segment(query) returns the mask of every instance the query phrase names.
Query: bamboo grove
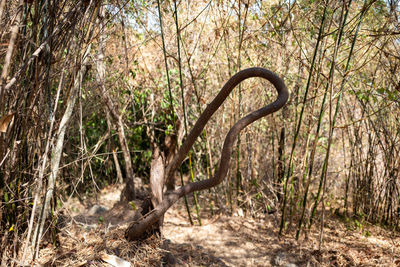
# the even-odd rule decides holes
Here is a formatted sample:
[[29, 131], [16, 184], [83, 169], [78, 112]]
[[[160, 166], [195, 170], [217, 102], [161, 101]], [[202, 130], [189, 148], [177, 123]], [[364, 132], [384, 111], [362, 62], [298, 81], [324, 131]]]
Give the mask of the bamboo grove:
[[[159, 149], [169, 156], [174, 154], [201, 113], [226, 81], [241, 69], [257, 66], [272, 70], [283, 78], [292, 96], [283, 110], [246, 128], [238, 139], [227, 180], [221, 186], [186, 197], [184, 202], [191, 224], [201, 224], [202, 212], [242, 213], [246, 216], [260, 217], [275, 213], [280, 219], [280, 234], [299, 239], [312, 227], [321, 228], [321, 241], [325, 215], [329, 212], [347, 218], [368, 221], [398, 230], [400, 223], [400, 101], [400, 26], [398, 1], [369, 0], [229, 1], [146, 1], [110, 0], [60, 1], [48, 0], [14, 1], [0, 0], [0, 222], [0, 256], [4, 264], [12, 258], [26, 259], [38, 257], [43, 239], [56, 243], [63, 203], [72, 195], [83, 200], [108, 184], [126, 183], [122, 198], [128, 201], [135, 197], [134, 179], [139, 178], [148, 185], [150, 164], [155, 150]], [[180, 168], [175, 186], [213, 176], [226, 133], [237, 120], [250, 111], [272, 101], [275, 96], [268, 83], [254, 79], [241, 84], [211, 119]], [[174, 181], [166, 181], [166, 188], [174, 188]]]

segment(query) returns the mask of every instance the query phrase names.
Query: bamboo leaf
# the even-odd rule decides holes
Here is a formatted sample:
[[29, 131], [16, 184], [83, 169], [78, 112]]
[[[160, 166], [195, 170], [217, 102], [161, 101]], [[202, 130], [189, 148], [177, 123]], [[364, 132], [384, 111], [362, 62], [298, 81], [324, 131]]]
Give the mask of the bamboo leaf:
[[7, 131], [8, 127], [8, 126], [13, 118], [15, 114], [16, 113], [13, 113], [9, 114], [5, 116], [3, 116], [0, 120], [0, 132], [6, 133], [5, 132]]

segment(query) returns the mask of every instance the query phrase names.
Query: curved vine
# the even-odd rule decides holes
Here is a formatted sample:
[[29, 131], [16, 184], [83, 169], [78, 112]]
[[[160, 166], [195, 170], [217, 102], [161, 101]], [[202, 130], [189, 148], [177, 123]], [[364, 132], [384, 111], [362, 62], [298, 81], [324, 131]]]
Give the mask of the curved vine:
[[185, 195], [193, 192], [211, 188], [217, 185], [223, 181], [227, 174], [234, 143], [239, 132], [255, 121], [278, 110], [284, 106], [288, 99], [289, 93], [282, 79], [273, 72], [266, 69], [256, 67], [243, 70], [231, 77], [211, 103], [205, 109], [176, 155], [166, 168], [166, 178], [170, 177], [174, 174], [175, 170], [179, 167], [197, 138], [201, 133], [206, 124], [214, 113], [215, 113], [225, 100], [233, 89], [241, 82], [249, 78], [256, 77], [264, 78], [272, 83], [278, 92], [278, 96], [276, 100], [268, 105], [250, 113], [235, 123], [226, 136], [221, 154], [219, 167], [214, 177], [204, 180], [190, 183], [175, 190], [168, 193], [160, 204], [139, 220], [132, 223], [126, 231], [125, 235], [128, 240], [134, 240], [141, 237], [145, 231], [151, 227], [177, 200]]

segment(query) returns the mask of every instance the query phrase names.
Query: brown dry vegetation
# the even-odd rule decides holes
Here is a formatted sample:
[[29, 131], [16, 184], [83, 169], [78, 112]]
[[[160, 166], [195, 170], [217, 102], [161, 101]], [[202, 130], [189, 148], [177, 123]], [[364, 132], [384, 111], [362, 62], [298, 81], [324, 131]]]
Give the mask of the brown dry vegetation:
[[[129, 1], [125, 0], [57, 1], [14, 1], [0, 0], [0, 263], [6, 266], [36, 263], [52, 265], [102, 265], [101, 253], [120, 256], [139, 266], [158, 265], [169, 250], [179, 264], [228, 266], [308, 265], [399, 265], [400, 189], [400, 79], [399, 0], [331, 1]], [[234, 150], [228, 175], [221, 185], [187, 197], [187, 202], [181, 201], [166, 215], [165, 236], [170, 242], [157, 240], [153, 227], [147, 233], [147, 239], [130, 243], [123, 238], [126, 225], [108, 229], [105, 225], [141, 220], [140, 209], [149, 193], [150, 166], [156, 149], [164, 153], [164, 166], [173, 157], [200, 115], [230, 77], [240, 70], [255, 66], [269, 69], [281, 76], [290, 92], [288, 104], [278, 112], [257, 121], [242, 131]], [[175, 186], [212, 177], [217, 171], [223, 141], [230, 128], [244, 115], [273, 101], [276, 96], [272, 85], [260, 79], [251, 78], [237, 87], [210, 120], [175, 175]], [[106, 206], [102, 216], [87, 213], [94, 204]], [[122, 191], [121, 197], [116, 192], [106, 201], [109, 191]], [[172, 181], [165, 181], [170, 189]]]
[[[330, 212], [326, 221], [324, 245], [319, 249], [319, 233], [316, 228], [307, 233], [307, 237], [295, 242], [293, 238], [295, 231], [291, 230], [284, 236], [279, 236], [279, 218], [277, 214], [261, 216], [257, 218], [247, 218], [236, 214], [229, 216], [222, 214], [212, 216], [206, 211], [202, 213], [202, 226], [192, 226], [186, 218], [183, 202], [167, 212], [163, 241], [154, 235], [148, 239], [128, 243], [122, 234], [126, 228], [126, 224], [112, 229], [107, 219], [99, 220], [99, 214], [93, 222], [85, 224], [74, 221], [67, 223], [57, 236], [57, 247], [49, 245], [42, 249], [37, 263], [47, 266], [110, 266], [101, 259], [104, 254], [115, 255], [130, 262], [135, 266], [284, 266], [291, 263], [297, 266], [398, 266], [400, 262], [400, 234], [365, 222], [358, 225], [353, 221], [341, 218]], [[87, 200], [109, 210], [119, 198], [120, 188], [112, 186], [101, 191], [100, 198]], [[63, 206], [70, 216], [85, 215], [93, 207], [84, 208], [77, 199], [71, 199]], [[94, 222], [95, 226], [87, 227]], [[129, 208], [123, 211], [129, 212]]]

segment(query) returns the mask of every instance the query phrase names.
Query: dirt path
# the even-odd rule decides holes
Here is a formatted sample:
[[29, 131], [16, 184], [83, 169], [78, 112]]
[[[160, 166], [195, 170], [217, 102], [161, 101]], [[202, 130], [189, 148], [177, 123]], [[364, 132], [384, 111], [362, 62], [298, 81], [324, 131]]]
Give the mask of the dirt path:
[[318, 249], [319, 243], [319, 231], [309, 233], [307, 240], [302, 239], [298, 242], [294, 240], [293, 233], [285, 237], [279, 238], [278, 231], [279, 227], [277, 215], [268, 215], [265, 219], [257, 221], [242, 217], [233, 217], [221, 216], [207, 220], [203, 219], [203, 226], [191, 226], [186, 218], [185, 212], [176, 208], [167, 212], [165, 220], [164, 237], [170, 240], [169, 250], [178, 258], [179, 262], [191, 266], [284, 266], [288, 267], [301, 266], [400, 266], [400, 234], [388, 232], [378, 227], [365, 225], [362, 229], [353, 229], [335, 217], [327, 219], [324, 234], [324, 244], [321, 250]]
[[[185, 217], [183, 212], [174, 209], [167, 212], [164, 230], [164, 237], [172, 242], [169, 247], [182, 262], [190, 265], [192, 260], [195, 265], [199, 263], [207, 264], [204, 262], [195, 262], [200, 260], [196, 253], [203, 256], [204, 260], [209, 260], [210, 265], [221, 266], [266, 266], [274, 264], [273, 260], [280, 248], [279, 242], [273, 233], [263, 225], [252, 220], [245, 220], [239, 217], [229, 217], [221, 215], [215, 218], [208, 219], [203, 219], [203, 226], [191, 226]], [[180, 249], [186, 247], [187, 251], [180, 251]], [[288, 259], [293, 258], [288, 254]], [[290, 262], [285, 260], [285, 264]]]
[[[128, 243], [123, 235], [127, 225], [122, 225], [112, 228], [97, 215], [91, 215], [92, 221], [88, 224], [77, 223], [73, 221], [58, 234], [59, 245], [55, 248], [49, 244], [47, 248], [42, 250], [40, 263], [45, 265], [50, 263], [54, 266], [109, 266], [101, 259], [104, 253], [117, 256], [130, 262], [132, 266], [181, 266], [283, 266], [287, 267], [304, 266], [400, 266], [400, 233], [386, 230], [366, 223], [361, 227], [354, 227], [354, 222], [346, 222], [333, 215], [327, 217], [324, 232], [324, 246], [319, 250], [319, 232], [316, 228], [309, 233], [306, 240], [303, 236], [299, 242], [295, 241], [293, 231], [285, 237], [279, 237], [278, 233], [279, 225], [279, 214], [266, 215], [264, 219], [254, 219], [237, 216], [232, 217], [224, 215], [209, 216], [204, 212], [202, 216], [203, 226], [191, 226], [187, 219], [183, 204], [179, 201], [166, 213], [164, 228], [164, 241], [154, 236], [147, 240]], [[94, 206], [99, 206], [110, 211], [114, 204], [119, 198], [119, 192], [115, 187], [102, 191], [97, 200], [90, 200], [90, 205], [83, 206], [72, 200], [65, 205], [68, 214], [76, 216], [87, 215]], [[130, 205], [118, 206], [118, 214], [129, 214]]]

